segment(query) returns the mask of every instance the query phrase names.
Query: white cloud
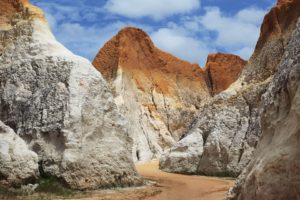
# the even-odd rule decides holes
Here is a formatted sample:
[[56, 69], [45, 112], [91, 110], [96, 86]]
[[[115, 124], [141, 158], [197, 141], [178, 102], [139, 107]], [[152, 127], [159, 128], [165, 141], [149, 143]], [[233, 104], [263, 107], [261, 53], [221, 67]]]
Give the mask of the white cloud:
[[248, 23], [254, 24], [256, 25], [260, 25], [262, 23], [262, 19], [263, 19], [267, 11], [255, 8], [248, 8], [240, 11], [236, 14], [236, 18], [240, 20], [241, 21]]
[[[102, 7], [87, 5], [82, 1], [77, 1], [72, 4], [59, 4], [55, 2], [37, 3], [45, 9], [47, 18], [58, 40], [77, 54], [92, 59], [105, 42], [118, 32], [122, 28], [126, 26], [136, 26], [141, 28], [148, 32], [157, 46], [162, 49], [190, 62], [199, 63], [203, 66], [206, 60], [207, 54], [218, 51], [223, 52], [234, 53], [246, 59], [250, 58], [259, 35], [259, 30], [265, 11], [260, 9], [251, 7], [241, 10], [235, 14], [231, 15], [226, 14], [217, 7], [206, 7], [203, 13], [197, 14], [189, 12], [200, 7], [200, 0], [122, 0], [107, 0], [106, 4]], [[180, 13], [184, 15], [178, 16], [176, 22], [167, 22], [167, 20], [163, 20], [158, 23], [140, 24], [134, 18], [130, 21], [125, 19], [120, 19], [118, 16], [109, 14], [113, 13], [132, 18], [149, 17], [156, 20]]]
[[249, 59], [252, 54], [260, 32], [260, 27], [265, 11], [253, 8], [246, 8], [231, 16], [227, 16], [221, 12], [219, 8], [215, 7], [206, 8], [206, 12], [202, 15], [198, 16], [182, 17], [180, 21], [175, 23], [173, 22], [168, 24], [166, 28], [161, 28], [151, 34], [152, 37], [156, 45], [160, 48], [190, 62], [195, 62], [199, 63], [203, 66], [207, 56], [209, 53], [216, 52], [216, 50], [237, 54], [245, 59]]
[[189, 35], [184, 29], [177, 27], [173, 25], [173, 27], [167, 28], [162, 28], [151, 34], [151, 37], [156, 45], [163, 50], [173, 54], [174, 55], [194, 63], [200, 63], [201, 66], [204, 66], [208, 53], [212, 51], [205, 43], [200, 40]]
[[221, 12], [219, 8], [215, 7], [206, 8], [206, 14], [200, 17], [200, 22], [203, 27], [208, 31], [214, 32], [218, 35], [215, 39], [214, 44], [218, 47], [225, 49], [230, 52], [238, 52], [243, 58], [248, 59], [252, 53], [260, 33], [260, 25], [262, 21], [265, 11], [259, 9], [251, 8], [244, 9], [240, 11], [234, 16], [226, 16]]
[[200, 0], [108, 0], [105, 6], [106, 10], [112, 13], [131, 18], [149, 17], [156, 20], [162, 19], [166, 17], [171, 16], [175, 14], [181, 14], [188, 13], [193, 10], [200, 8]]
[[142, 28], [145, 30], [152, 30], [149, 27], [136, 24], [129, 22], [125, 22], [118, 21], [102, 26], [97, 26], [85, 27], [80, 24], [76, 23], [70, 23], [66, 22], [61, 24], [57, 26], [56, 35], [57, 39], [67, 47], [77, 54], [87, 58], [93, 60], [97, 53], [104, 44], [115, 35], [118, 31], [127, 26], [137, 26]]
[[107, 22], [97, 21], [97, 23], [82, 23], [82, 20], [86, 20], [90, 22], [96, 21], [98, 18], [98, 14], [102, 12], [101, 8], [92, 8], [88, 6], [82, 5], [78, 1], [73, 3], [81, 5], [63, 5], [52, 2], [50, 3], [38, 3], [37, 5], [43, 8], [47, 19], [51, 28], [55, 35], [58, 41], [59, 41], [76, 54], [80, 55], [89, 59], [93, 60], [96, 54], [103, 45], [121, 29], [127, 26], [136, 26], [140, 27], [145, 30], [150, 31], [152, 30], [151, 27], [143, 25], [128, 21], [114, 21], [109, 23]]

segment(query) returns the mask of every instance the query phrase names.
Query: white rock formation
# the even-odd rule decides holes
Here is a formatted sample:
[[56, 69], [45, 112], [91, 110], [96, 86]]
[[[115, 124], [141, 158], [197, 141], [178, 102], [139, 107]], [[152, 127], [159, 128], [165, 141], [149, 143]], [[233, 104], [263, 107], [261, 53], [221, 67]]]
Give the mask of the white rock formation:
[[12, 129], [5, 125], [0, 121], [0, 184], [4, 185], [8, 185], [19, 186], [30, 182], [35, 180], [39, 176], [38, 163], [38, 158], [37, 154], [30, 150], [24, 140], [21, 139]]
[[32, 150], [38, 154], [40, 174], [54, 176], [60, 179], [68, 186], [75, 189], [92, 189], [101, 187], [124, 186], [140, 183], [140, 179], [135, 170], [131, 155], [132, 142], [126, 129], [126, 121], [119, 113], [111, 93], [101, 75], [92, 65], [89, 61], [73, 54], [55, 40], [40, 10], [23, 1], [17, 3], [18, 10], [10, 0], [3, 0], [12, 9], [6, 9], [11, 11], [9, 23], [0, 29], [0, 120], [12, 128], [18, 135], [24, 139]]

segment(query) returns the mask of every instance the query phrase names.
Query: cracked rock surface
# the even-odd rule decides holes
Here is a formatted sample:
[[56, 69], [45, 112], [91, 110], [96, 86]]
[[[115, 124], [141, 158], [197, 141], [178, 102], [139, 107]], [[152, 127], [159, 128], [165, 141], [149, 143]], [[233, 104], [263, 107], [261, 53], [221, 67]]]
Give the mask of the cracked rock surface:
[[[69, 187], [75, 189], [93, 189], [102, 187], [121, 186], [128, 186], [140, 183], [140, 179], [136, 172], [131, 156], [132, 141], [128, 134], [126, 127], [127, 122], [119, 112], [109, 88], [99, 72], [94, 68], [90, 62], [73, 54], [55, 40], [41, 11], [26, 1], [1, 0], [1, 6], [6, 6], [5, 12], [0, 13], [1, 17], [8, 18], [7, 22], [0, 25], [0, 120], [13, 129], [15, 133], [25, 141], [29, 149], [38, 155], [39, 170], [41, 175], [54, 176], [58, 178]], [[0, 163], [9, 167], [11, 163]], [[26, 175], [18, 177], [22, 179], [27, 179]], [[1, 146], [4, 139], [1, 136], [0, 141]], [[115, 146], [119, 148], [111, 148]]]

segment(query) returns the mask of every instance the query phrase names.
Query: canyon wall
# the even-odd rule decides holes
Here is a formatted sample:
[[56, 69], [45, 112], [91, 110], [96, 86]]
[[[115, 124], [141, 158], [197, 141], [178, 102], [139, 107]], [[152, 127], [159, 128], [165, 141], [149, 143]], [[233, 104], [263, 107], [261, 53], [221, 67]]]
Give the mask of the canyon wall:
[[260, 107], [261, 98], [267, 89], [274, 74], [278, 70], [278, 65], [282, 59], [285, 50], [291, 38], [292, 31], [295, 29], [297, 19], [300, 15], [300, 0], [294, 0], [292, 1], [279, 1], [270, 11], [265, 17], [261, 29], [261, 33], [256, 47], [254, 53], [244, 68], [239, 79], [226, 90], [200, 106], [198, 115], [183, 138], [173, 147], [165, 152], [160, 161], [160, 168], [169, 172], [201, 174], [209, 175], [234, 176], [238, 176], [248, 164], [253, 156], [253, 153], [261, 136]]
[[[75, 189], [92, 189], [104, 187], [136, 185], [142, 182], [135, 170], [131, 155], [132, 142], [127, 130], [127, 122], [119, 112], [109, 88], [99, 72], [95, 69], [89, 61], [73, 54], [56, 41], [50, 30], [41, 10], [33, 6], [28, 1], [0, 0], [0, 7], [0, 105], [0, 135], [0, 147], [1, 151], [0, 166], [0, 183], [16, 186], [32, 182], [40, 176], [51, 176], [55, 177], [68, 187]], [[119, 148], [111, 148], [115, 145]]]
[[230, 191], [228, 199], [245, 200], [257, 200], [255, 199], [274, 200], [299, 199], [300, 193], [300, 187], [299, 183], [300, 177], [300, 126], [299, 122], [300, 118], [300, 43], [300, 18], [299, 18], [297, 27], [286, 49], [283, 57], [275, 75], [267, 91], [263, 96], [261, 117], [262, 137], [254, 156], [249, 165], [239, 178], [234, 188]]

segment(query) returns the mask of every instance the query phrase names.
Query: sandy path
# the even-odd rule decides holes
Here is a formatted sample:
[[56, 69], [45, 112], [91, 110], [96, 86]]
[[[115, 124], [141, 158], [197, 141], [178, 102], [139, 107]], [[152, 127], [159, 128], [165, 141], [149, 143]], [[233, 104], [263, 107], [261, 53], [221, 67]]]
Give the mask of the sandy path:
[[156, 181], [157, 183], [151, 186], [147, 186], [138, 188], [128, 189], [111, 190], [94, 192], [83, 196], [76, 199], [87, 200], [222, 200], [224, 199], [229, 188], [233, 185], [234, 181], [222, 179], [197, 176], [190, 176], [175, 174], [167, 173], [163, 172], [158, 169], [158, 162], [153, 161], [146, 164], [136, 166], [138, 171], [142, 176], [148, 179]]
[[161, 193], [155, 196], [145, 199], [150, 200], [220, 200], [224, 199], [229, 188], [233, 185], [233, 181], [199, 176], [190, 176], [175, 174], [167, 173], [163, 172], [158, 169], [158, 162], [153, 162], [146, 164], [137, 166], [138, 172], [143, 176], [149, 179], [154, 180], [158, 182], [162, 189]]

